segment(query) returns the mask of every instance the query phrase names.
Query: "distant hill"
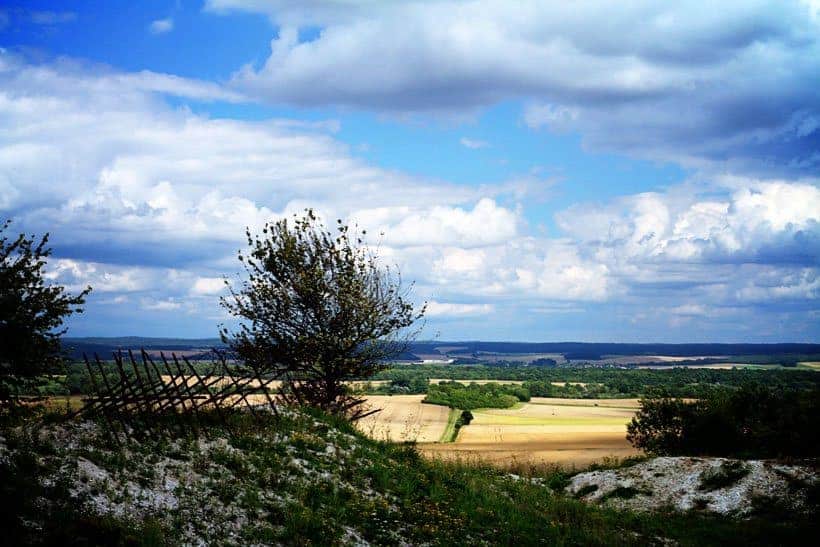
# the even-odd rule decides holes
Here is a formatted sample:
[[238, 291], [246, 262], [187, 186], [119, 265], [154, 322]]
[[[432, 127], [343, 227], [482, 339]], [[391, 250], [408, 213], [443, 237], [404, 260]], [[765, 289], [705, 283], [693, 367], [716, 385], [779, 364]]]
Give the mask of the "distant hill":
[[151, 351], [183, 352], [187, 353], [200, 351], [206, 352], [214, 348], [221, 348], [225, 347], [219, 338], [188, 339], [176, 338], [154, 338], [130, 336], [126, 337], [110, 337], [64, 338], [62, 342], [64, 348], [72, 359], [82, 359], [83, 353], [89, 356], [98, 355], [104, 359], [110, 358], [113, 353], [119, 350], [137, 350], [144, 349]]
[[430, 351], [420, 351], [420, 346], [426, 349], [447, 348], [447, 354], [499, 353], [504, 354], [529, 353], [553, 353], [582, 355], [586, 358], [605, 355], [660, 355], [680, 357], [687, 357], [707, 355], [806, 354], [820, 353], [820, 344], [798, 343], [756, 344], [745, 343], [735, 344], [708, 343], [665, 344], [553, 342], [540, 343], [514, 342], [447, 341], [419, 342], [413, 344], [414, 353]]
[[[815, 355], [820, 354], [820, 344], [798, 343], [758, 344], [714, 344], [708, 343], [668, 344], [604, 343], [555, 342], [534, 343], [528, 342], [435, 341], [419, 341], [411, 343], [409, 351], [400, 356], [399, 360], [415, 360], [421, 356], [462, 357], [479, 356], [483, 354], [509, 355], [524, 354], [561, 354], [572, 360], [595, 360], [607, 356], [619, 355], [689, 357], [712, 356], [774, 356]], [[63, 345], [72, 357], [80, 359], [83, 353], [105, 357], [118, 350], [137, 349], [195, 352], [225, 347], [219, 338], [188, 339], [182, 338], [157, 338], [128, 336], [124, 337], [99, 337], [63, 338]]]

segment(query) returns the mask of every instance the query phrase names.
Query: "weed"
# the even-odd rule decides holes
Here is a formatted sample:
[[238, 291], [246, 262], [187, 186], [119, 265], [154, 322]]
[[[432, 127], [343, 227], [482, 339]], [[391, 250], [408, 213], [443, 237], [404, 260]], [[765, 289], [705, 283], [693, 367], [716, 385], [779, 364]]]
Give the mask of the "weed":
[[549, 488], [555, 492], [563, 492], [570, 483], [570, 477], [562, 472], [558, 471], [553, 474], [545, 479], [543, 483]]

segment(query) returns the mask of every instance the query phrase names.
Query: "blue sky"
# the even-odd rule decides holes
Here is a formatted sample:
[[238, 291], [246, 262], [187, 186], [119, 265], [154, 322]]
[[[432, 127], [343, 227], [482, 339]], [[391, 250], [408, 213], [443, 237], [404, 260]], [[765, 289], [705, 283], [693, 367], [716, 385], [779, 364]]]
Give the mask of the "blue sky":
[[223, 275], [235, 280], [244, 231], [312, 206], [326, 219], [344, 218], [382, 236], [379, 253], [415, 284], [416, 299], [430, 303], [424, 338], [547, 341], [817, 341], [820, 330], [820, 5], [814, 0], [786, 2], [727, 2], [717, 11], [702, 1], [561, 3], [476, 1], [379, 2], [344, 0], [199, 0], [172, 2], [5, 2], [0, 11], [0, 216], [13, 218], [15, 230], [52, 234], [51, 279], [74, 290], [93, 285], [85, 314], [69, 320], [70, 335], [212, 336], [228, 318], [218, 305]]

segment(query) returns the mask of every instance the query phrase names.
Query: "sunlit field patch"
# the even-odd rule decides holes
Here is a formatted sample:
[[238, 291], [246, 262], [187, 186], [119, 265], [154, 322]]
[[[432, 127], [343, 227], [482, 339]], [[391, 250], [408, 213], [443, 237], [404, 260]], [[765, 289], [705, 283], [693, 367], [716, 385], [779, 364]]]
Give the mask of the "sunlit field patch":
[[398, 442], [411, 441], [422, 443], [439, 441], [447, 428], [450, 409], [444, 406], [425, 404], [421, 402], [425, 395], [407, 395], [385, 396], [372, 395], [367, 397], [367, 404], [373, 409], [380, 409], [380, 411], [357, 422], [356, 427], [370, 437], [382, 440], [389, 440]]
[[447, 426], [449, 413], [446, 407], [421, 403], [423, 396], [418, 395], [368, 396], [368, 402], [382, 411], [362, 421], [357, 427], [372, 437], [399, 440], [415, 440], [424, 455], [443, 459], [479, 460], [503, 467], [521, 463], [550, 464], [581, 468], [607, 458], [624, 458], [640, 454], [625, 440], [626, 426], [638, 408], [638, 399], [569, 399], [535, 398], [529, 403], [521, 403], [510, 409], [480, 409], [473, 411], [474, 419], [470, 425], [461, 428], [454, 443], [438, 443]]

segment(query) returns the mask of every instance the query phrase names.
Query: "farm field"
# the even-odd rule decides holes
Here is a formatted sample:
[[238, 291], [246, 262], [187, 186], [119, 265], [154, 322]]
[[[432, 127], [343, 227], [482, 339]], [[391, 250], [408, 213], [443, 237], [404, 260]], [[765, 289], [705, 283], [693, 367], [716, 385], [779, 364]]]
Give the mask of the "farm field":
[[598, 399], [566, 398], [532, 397], [528, 404], [533, 405], [556, 406], [556, 407], [565, 406], [569, 406], [595, 408], [615, 408], [633, 411], [629, 418], [638, 410], [640, 406], [638, 398], [621, 399]]
[[481, 460], [502, 466], [514, 464], [556, 464], [568, 467], [583, 467], [607, 457], [622, 458], [639, 454], [625, 439], [626, 427], [639, 406], [637, 399], [609, 400], [533, 398], [529, 403], [523, 403], [512, 409], [489, 409], [473, 411], [474, 421], [461, 429], [455, 443], [420, 446], [423, 452], [434, 457]]
[[454, 443], [438, 443], [446, 429], [450, 412], [446, 407], [421, 403], [424, 395], [368, 396], [368, 403], [382, 411], [361, 421], [356, 427], [376, 439], [388, 438], [395, 441], [415, 440], [421, 452], [428, 456], [447, 459], [480, 460], [501, 466], [507, 466], [514, 463], [553, 464], [582, 467], [611, 456], [622, 458], [639, 454], [625, 439], [626, 426], [638, 408], [638, 399], [570, 399], [534, 398], [528, 403], [522, 403], [511, 409], [486, 409], [473, 411], [474, 421], [461, 429]]
[[358, 421], [355, 426], [370, 437], [381, 440], [389, 440], [397, 442], [408, 441], [414, 441], [420, 443], [433, 443], [439, 441], [447, 428], [450, 412], [449, 408], [438, 405], [422, 404], [421, 402], [425, 395], [367, 396], [367, 403], [373, 410], [380, 407], [381, 411]]
[[603, 355], [599, 360], [591, 360], [591, 362], [602, 362], [620, 364], [642, 364], [673, 363], [683, 361], [702, 359], [727, 359], [729, 356], [721, 355], [705, 355], [683, 356], [653, 355]]

